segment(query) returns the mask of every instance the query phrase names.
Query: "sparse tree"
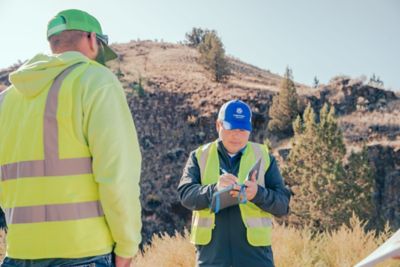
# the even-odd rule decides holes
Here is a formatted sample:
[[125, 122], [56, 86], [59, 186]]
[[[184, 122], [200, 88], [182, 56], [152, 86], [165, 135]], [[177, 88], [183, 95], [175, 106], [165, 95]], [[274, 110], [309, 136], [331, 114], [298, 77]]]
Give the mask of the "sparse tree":
[[205, 29], [193, 27], [191, 32], [189, 32], [185, 34], [186, 42], [189, 46], [194, 47], [198, 47], [203, 41], [204, 43], [204, 38], [205, 34], [211, 32], [207, 29]]
[[287, 67], [285, 73], [284, 78], [281, 83], [280, 88], [278, 95], [274, 96], [272, 105], [269, 111], [269, 116], [271, 117], [271, 121], [269, 122], [268, 127], [271, 132], [279, 134], [288, 135], [292, 133], [292, 123], [298, 114], [298, 97], [293, 79], [291, 68]]
[[225, 57], [225, 52], [222, 41], [217, 35], [215, 31], [209, 31], [204, 36], [204, 41], [197, 47], [201, 55], [200, 60], [203, 65], [209, 70], [211, 71], [214, 77], [215, 81], [219, 82], [224, 80], [228, 76], [230, 72], [229, 70], [228, 63]]

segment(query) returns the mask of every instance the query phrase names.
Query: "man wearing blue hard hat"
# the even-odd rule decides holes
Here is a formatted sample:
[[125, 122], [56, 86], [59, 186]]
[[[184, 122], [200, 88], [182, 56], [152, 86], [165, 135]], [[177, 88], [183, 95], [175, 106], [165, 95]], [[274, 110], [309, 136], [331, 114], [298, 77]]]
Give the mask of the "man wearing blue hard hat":
[[[202, 146], [191, 152], [179, 184], [178, 189], [182, 205], [193, 211], [190, 241], [196, 245], [197, 265], [207, 267], [274, 266], [271, 244], [272, 217], [286, 215], [289, 210], [290, 191], [285, 187], [275, 159], [269, 152], [265, 145], [255, 143], [248, 141], [252, 130], [251, 119], [252, 112], [247, 104], [239, 100], [233, 100], [224, 104], [220, 109], [216, 123], [216, 128], [219, 136], [217, 140]], [[221, 203], [221, 209], [214, 209], [213, 204], [217, 195], [226, 190], [234, 204], [225, 206]]]

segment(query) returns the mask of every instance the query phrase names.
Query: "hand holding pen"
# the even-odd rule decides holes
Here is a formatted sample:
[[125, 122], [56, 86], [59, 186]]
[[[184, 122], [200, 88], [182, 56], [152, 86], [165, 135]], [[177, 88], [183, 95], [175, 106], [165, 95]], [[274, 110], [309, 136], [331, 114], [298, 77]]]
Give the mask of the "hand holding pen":
[[[254, 171], [251, 176], [250, 179], [245, 181], [244, 186], [246, 190], [247, 199], [250, 200], [254, 198], [258, 190], [257, 191], [258, 188], [256, 179], [257, 171]], [[229, 185], [227, 186], [232, 186], [232, 190], [230, 191], [230, 195], [235, 198], [238, 197], [241, 187], [241, 186], [238, 182], [238, 178], [230, 174], [225, 170], [222, 168], [220, 168], [221, 172], [224, 173], [220, 176], [220, 180], [225, 174], [228, 174], [234, 177], [234, 180], [230, 180]], [[217, 185], [217, 189], [219, 190], [226, 187], [226, 186], [218, 188], [218, 183]]]
[[[220, 168], [222, 175], [220, 175], [217, 185], [217, 190], [219, 191], [227, 187], [232, 186], [232, 188], [235, 188], [238, 181], [238, 178], [228, 172], [222, 168]], [[239, 188], [240, 190], [240, 187]]]

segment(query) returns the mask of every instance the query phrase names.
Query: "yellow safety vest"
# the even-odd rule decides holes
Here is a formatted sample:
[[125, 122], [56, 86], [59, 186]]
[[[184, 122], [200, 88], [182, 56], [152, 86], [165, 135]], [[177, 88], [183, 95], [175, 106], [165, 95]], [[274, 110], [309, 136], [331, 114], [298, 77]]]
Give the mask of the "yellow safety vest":
[[[9, 257], [23, 259], [58, 258], [76, 258], [103, 254], [108, 253], [112, 250], [113, 240], [107, 225], [99, 199], [98, 186], [95, 181], [92, 172], [92, 163], [91, 154], [88, 146], [77, 139], [74, 131], [72, 118], [74, 97], [74, 84], [80, 76], [88, 67], [87, 63], [78, 63], [67, 68], [33, 101], [25, 97], [12, 88], [0, 94], [0, 126], [10, 128], [0, 132], [2, 135], [3, 153], [11, 153], [11, 156], [1, 158], [16, 158], [22, 160], [13, 162], [0, 161], [1, 175], [1, 203], [4, 208], [9, 229], [7, 239]], [[16, 141], [23, 144], [24, 149], [17, 151], [13, 150]], [[18, 111], [22, 111], [28, 115], [15, 114], [14, 105], [18, 105]], [[31, 136], [42, 136], [41, 140], [30, 140]], [[24, 125], [24, 133], [19, 129], [19, 125]], [[15, 134], [25, 137], [16, 139]], [[7, 140], [13, 140], [8, 145]]]
[[[246, 228], [248, 242], [253, 246], [267, 246], [271, 245], [272, 215], [264, 211], [250, 201], [245, 204], [240, 204], [241, 217]], [[220, 165], [217, 148], [217, 141], [216, 141], [200, 147], [196, 150], [196, 156], [199, 166], [201, 174], [201, 184], [204, 185], [217, 183], [219, 176]], [[243, 183], [247, 174], [251, 168], [259, 158], [263, 158], [258, 175], [258, 184], [265, 187], [264, 175], [270, 164], [270, 160], [267, 146], [255, 143], [249, 142], [241, 159], [238, 176], [240, 183]], [[215, 226], [215, 215], [209, 208], [198, 211], [193, 211], [191, 233], [191, 242], [198, 245], [206, 245], [211, 241], [212, 235], [212, 231]]]

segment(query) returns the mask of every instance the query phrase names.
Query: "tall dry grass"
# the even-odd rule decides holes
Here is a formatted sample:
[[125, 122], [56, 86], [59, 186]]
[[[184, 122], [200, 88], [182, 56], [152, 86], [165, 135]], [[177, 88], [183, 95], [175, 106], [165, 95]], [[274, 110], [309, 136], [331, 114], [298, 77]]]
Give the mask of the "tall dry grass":
[[[275, 224], [273, 234], [273, 249], [275, 262], [277, 267], [343, 267], [352, 266], [368, 255], [392, 235], [388, 229], [378, 235], [371, 231], [365, 232], [363, 223], [354, 216], [350, 222], [350, 227], [344, 225], [338, 230], [330, 233], [326, 232], [313, 236], [311, 230], [307, 228], [301, 229]], [[155, 236], [152, 241], [152, 244], [145, 247], [143, 254], [137, 256], [134, 261], [133, 266], [148, 267], [152, 267], [156, 266], [163, 267], [189, 267], [195, 265], [195, 251], [194, 246], [189, 243], [188, 232], [183, 235], [178, 234], [172, 237], [167, 235], [161, 237]], [[376, 266], [379, 267], [400, 267], [400, 261], [388, 260]]]
[[[374, 231], [365, 232], [364, 225], [358, 218], [354, 217], [350, 220], [350, 226], [343, 225], [339, 230], [330, 233], [326, 232], [313, 236], [309, 228], [300, 229], [279, 225], [275, 225], [273, 233], [273, 249], [275, 257], [276, 266], [280, 266], [284, 267], [289, 266], [304, 267], [302, 266], [331, 267], [342, 267], [353, 266], [364, 258], [377, 248], [381, 244], [390, 237], [392, 233], [388, 228], [383, 232], [377, 235]], [[400, 261], [387, 260], [376, 267], [400, 267]]]
[[164, 267], [186, 267], [195, 266], [195, 249], [193, 245], [189, 242], [189, 234], [186, 230], [183, 235], [177, 233], [175, 236], [164, 235], [160, 236], [155, 235], [152, 240], [152, 244], [145, 247], [143, 253], [137, 256], [134, 261], [133, 266], [148, 267]]
[[1, 230], [0, 231], [0, 262], [2, 262], [5, 256], [6, 250], [5, 231]]

